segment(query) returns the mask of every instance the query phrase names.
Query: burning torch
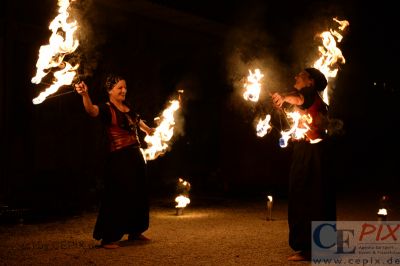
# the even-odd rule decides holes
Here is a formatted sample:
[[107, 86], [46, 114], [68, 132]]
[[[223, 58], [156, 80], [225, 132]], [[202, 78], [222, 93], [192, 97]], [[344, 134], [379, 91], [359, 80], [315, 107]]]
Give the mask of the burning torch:
[[267, 198], [267, 213], [266, 220], [271, 221], [272, 221], [272, 213], [273, 201], [273, 197], [270, 195], [268, 195]]
[[176, 215], [178, 215], [178, 216], [183, 214], [183, 210], [190, 202], [189, 196], [189, 192], [191, 187], [191, 184], [183, 179], [184, 178], [179, 177], [178, 180], [176, 191], [178, 195], [175, 199], [175, 202], [178, 204], [175, 206], [176, 210]]

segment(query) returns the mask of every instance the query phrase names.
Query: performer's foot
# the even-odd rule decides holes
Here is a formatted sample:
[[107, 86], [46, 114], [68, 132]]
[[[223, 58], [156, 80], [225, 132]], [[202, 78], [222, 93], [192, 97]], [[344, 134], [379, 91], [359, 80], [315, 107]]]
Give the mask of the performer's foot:
[[138, 235], [135, 235], [129, 234], [128, 239], [130, 241], [150, 241], [151, 239], [147, 237], [142, 234]]
[[294, 254], [289, 257], [288, 256], [288, 261], [310, 261], [311, 259], [311, 252], [309, 251], [301, 251]]
[[101, 247], [102, 247], [106, 249], [115, 249], [120, 247], [121, 246], [117, 243], [119, 242], [106, 242], [102, 241], [101, 243]]

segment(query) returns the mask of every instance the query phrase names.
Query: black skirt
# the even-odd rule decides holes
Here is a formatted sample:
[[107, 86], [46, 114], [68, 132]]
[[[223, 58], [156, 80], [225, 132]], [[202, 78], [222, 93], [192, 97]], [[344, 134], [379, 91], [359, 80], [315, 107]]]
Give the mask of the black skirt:
[[126, 234], [139, 235], [148, 229], [149, 225], [149, 217], [148, 186], [146, 176], [146, 164], [139, 148], [131, 146], [110, 153], [106, 160], [104, 182], [104, 188], [101, 194], [100, 208], [94, 230], [93, 237], [97, 240], [102, 240], [106, 242], [111, 242], [120, 240]]
[[336, 208], [335, 185], [333, 178], [329, 176], [326, 152], [326, 140], [316, 144], [311, 144], [305, 141], [294, 142], [292, 163], [290, 171], [289, 184], [288, 218], [289, 228], [289, 245], [296, 251], [302, 250], [303, 251], [311, 250], [311, 229], [312, 221], [336, 221]]

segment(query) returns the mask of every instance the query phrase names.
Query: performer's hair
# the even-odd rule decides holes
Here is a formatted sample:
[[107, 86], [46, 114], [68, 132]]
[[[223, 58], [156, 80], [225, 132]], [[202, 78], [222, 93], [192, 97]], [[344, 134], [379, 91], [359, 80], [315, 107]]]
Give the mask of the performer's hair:
[[310, 76], [310, 78], [314, 80], [314, 87], [318, 92], [323, 91], [326, 87], [328, 82], [325, 76], [322, 72], [315, 68], [306, 68], [305, 70]]
[[111, 74], [108, 74], [104, 85], [107, 91], [107, 92], [111, 90], [120, 80], [124, 80], [124, 78], [123, 77], [119, 75], [114, 73], [109, 73]]

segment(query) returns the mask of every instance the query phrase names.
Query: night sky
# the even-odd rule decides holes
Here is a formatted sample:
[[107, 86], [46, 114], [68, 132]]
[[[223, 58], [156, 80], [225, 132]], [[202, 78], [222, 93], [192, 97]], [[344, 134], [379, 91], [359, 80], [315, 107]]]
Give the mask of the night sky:
[[[269, 98], [263, 94], [260, 104], [252, 105], [240, 99], [241, 86], [249, 68], [259, 67], [269, 72], [266, 85], [271, 90], [284, 90], [292, 87], [295, 73], [310, 63], [311, 55], [317, 49], [314, 35], [332, 26], [332, 18], [347, 19], [350, 24], [339, 46], [347, 62], [340, 66], [331, 99], [330, 116], [343, 122], [343, 131], [330, 139], [331, 176], [338, 180], [338, 192], [356, 189], [388, 193], [398, 187], [397, 156], [399, 145], [394, 133], [399, 121], [397, 105], [400, 89], [396, 81], [398, 56], [396, 36], [398, 25], [393, 5], [382, 1], [372, 4], [355, 1], [227, 1], [192, 1], [178, 0], [128, 1], [124, 0], [112, 1], [77, 1], [73, 12], [81, 26], [79, 35], [81, 42], [77, 52], [69, 59], [81, 61], [80, 78], [90, 84], [92, 100], [97, 103], [106, 99], [101, 85], [107, 72], [119, 72], [127, 76], [128, 98], [150, 126], [179, 88], [184, 90], [181, 112], [171, 150], [156, 160], [148, 163], [153, 196], [172, 194], [177, 177], [182, 176], [191, 182], [194, 193], [234, 195], [272, 192], [286, 196], [288, 167], [290, 162], [290, 146], [284, 150], [278, 146], [279, 135], [273, 132], [260, 139], [255, 135], [254, 122], [258, 114], [266, 111], [270, 106]], [[39, 105], [33, 105], [32, 100], [44, 87], [31, 83], [40, 46], [48, 43], [50, 32], [47, 28], [57, 11], [56, 0], [14, 2], [10, 0], [1, 2], [1, 95], [1, 151], [2, 155], [0, 200], [15, 205], [39, 205], [51, 198], [75, 204], [94, 201], [101, 182], [104, 141], [98, 122], [88, 117], [83, 108], [80, 96], [72, 93], [49, 99]], [[71, 91], [71, 87], [62, 87], [58, 93]]]

